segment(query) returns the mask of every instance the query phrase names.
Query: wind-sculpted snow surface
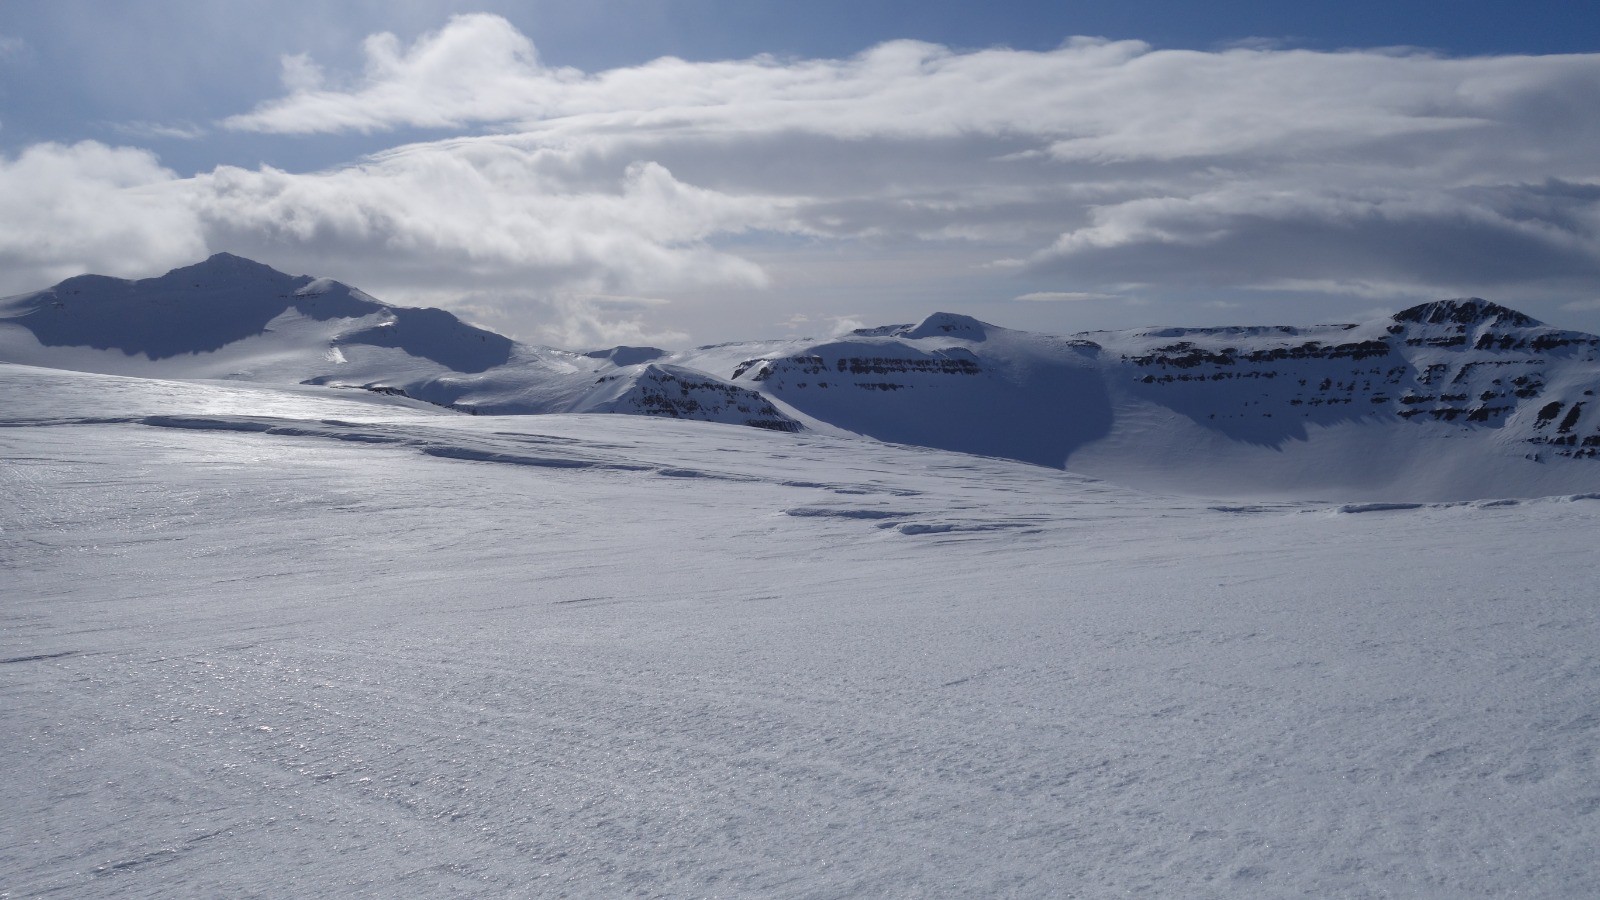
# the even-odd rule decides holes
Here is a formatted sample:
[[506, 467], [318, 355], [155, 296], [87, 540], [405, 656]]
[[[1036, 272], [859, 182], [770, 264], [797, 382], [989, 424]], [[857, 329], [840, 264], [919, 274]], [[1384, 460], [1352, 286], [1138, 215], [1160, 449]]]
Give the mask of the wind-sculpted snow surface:
[[1059, 337], [1010, 330], [954, 313], [935, 313], [920, 323], [867, 328], [834, 338], [747, 342], [672, 352], [642, 346], [578, 352], [528, 346], [461, 322], [448, 312], [391, 307], [337, 282], [288, 275], [223, 253], [203, 263], [140, 282], [85, 276], [7, 302], [0, 311], [0, 360], [105, 373], [360, 388], [474, 414], [612, 412], [851, 435], [1066, 468], [1154, 489], [1203, 495], [1423, 502], [1600, 491], [1600, 337], [1546, 326], [1521, 312], [1479, 299], [1439, 301], [1367, 323], [1302, 327], [1161, 328]]
[[1600, 834], [1594, 535], [1600, 500], [1583, 496], [1448, 504], [1195, 501], [1142, 493], [1024, 463], [842, 437], [633, 416], [470, 417], [394, 395], [297, 386], [163, 381], [0, 366], [0, 896], [742, 896], [1595, 897], [1600, 887], [1591, 856]]

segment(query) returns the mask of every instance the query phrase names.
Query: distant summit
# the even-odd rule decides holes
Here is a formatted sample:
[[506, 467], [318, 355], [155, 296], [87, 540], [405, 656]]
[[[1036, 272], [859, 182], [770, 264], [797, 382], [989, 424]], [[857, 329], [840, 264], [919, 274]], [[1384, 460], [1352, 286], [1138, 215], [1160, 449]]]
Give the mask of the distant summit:
[[944, 312], [936, 312], [915, 326], [898, 332], [899, 336], [912, 339], [947, 336], [976, 341], [984, 340], [997, 327], [966, 315]]
[[[298, 334], [301, 340], [291, 349], [325, 354], [353, 344], [395, 348], [459, 372], [477, 373], [510, 360], [512, 342], [504, 336], [470, 326], [444, 310], [394, 307], [333, 279], [289, 275], [255, 261], [229, 253], [218, 253], [203, 261], [148, 279], [120, 279], [94, 275], [72, 277], [49, 289], [9, 299], [0, 306], [0, 314], [31, 333], [44, 347], [83, 347], [143, 357], [151, 361], [208, 354], [278, 333]], [[325, 346], [307, 346], [311, 339]]]
[[269, 323], [293, 307], [314, 318], [356, 317], [374, 314], [385, 308], [376, 301], [325, 303], [295, 295], [297, 290], [313, 282], [309, 276], [292, 276], [242, 257], [222, 252], [194, 265], [174, 269], [158, 277], [134, 280], [87, 274], [67, 279], [51, 288], [5, 302], [13, 321], [30, 331], [44, 346], [79, 346], [143, 356], [153, 361], [186, 354], [207, 353], [264, 332]]
[[198, 263], [170, 271], [165, 277], [196, 275], [204, 275], [231, 280], [243, 277], [254, 277], [266, 279], [274, 279], [286, 277], [283, 273], [265, 264], [227, 252], [219, 252]]
[[1478, 298], [1458, 298], [1427, 303], [1412, 307], [1395, 314], [1393, 318], [1396, 322], [1436, 325], [1441, 324], [1474, 325], [1485, 324], [1506, 327], [1536, 327], [1544, 323], [1516, 310]]

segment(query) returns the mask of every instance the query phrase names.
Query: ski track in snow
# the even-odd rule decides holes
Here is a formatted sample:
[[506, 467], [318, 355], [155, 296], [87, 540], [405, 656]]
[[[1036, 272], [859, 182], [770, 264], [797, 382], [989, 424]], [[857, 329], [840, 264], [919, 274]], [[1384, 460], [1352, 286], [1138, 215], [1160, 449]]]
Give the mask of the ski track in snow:
[[1597, 896], [1600, 777], [1594, 496], [1436, 504], [1241, 503], [1157, 496], [1022, 463], [828, 437], [618, 416], [452, 417], [380, 397], [112, 378], [0, 367], [0, 896], [871, 896]]

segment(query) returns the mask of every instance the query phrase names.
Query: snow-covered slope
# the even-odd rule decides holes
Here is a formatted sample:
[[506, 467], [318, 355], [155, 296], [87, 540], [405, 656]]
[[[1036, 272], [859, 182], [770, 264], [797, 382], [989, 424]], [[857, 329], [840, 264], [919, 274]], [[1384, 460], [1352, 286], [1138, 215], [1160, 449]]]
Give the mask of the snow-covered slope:
[[69, 279], [53, 288], [0, 301], [0, 361], [94, 372], [166, 378], [226, 379], [360, 388], [419, 399], [464, 412], [509, 414], [599, 410], [702, 419], [790, 430], [797, 426], [759, 397], [707, 374], [648, 365], [661, 351], [633, 347], [583, 354], [520, 344], [496, 333], [469, 325], [444, 310], [392, 307], [335, 280], [287, 275], [255, 262], [225, 253], [156, 278], [133, 281], [92, 275]]
[[133, 282], [87, 275], [4, 303], [0, 310], [0, 360], [105, 373], [361, 387], [474, 413], [616, 412], [853, 435], [1072, 469], [1154, 489], [1212, 495], [1426, 501], [1600, 491], [1600, 338], [1544, 325], [1511, 309], [1478, 299], [1440, 301], [1364, 324], [1303, 327], [1160, 328], [1059, 337], [1009, 330], [960, 315], [938, 312], [920, 323], [863, 329], [837, 338], [727, 344], [676, 352], [636, 346], [578, 353], [521, 344], [461, 322], [445, 311], [393, 308], [339, 283], [286, 274], [224, 254], [159, 278]]
[[1146, 494], [1024, 463], [848, 438], [626, 416], [469, 417], [390, 395], [295, 386], [153, 380], [0, 366], [0, 896], [440, 896], [1573, 897], [1599, 896], [1600, 784], [1595, 533], [1600, 500], [1576, 497], [1431, 505], [1221, 504]]
[[1259, 329], [1170, 329], [1088, 336], [1103, 344], [1120, 426], [1114, 436], [1071, 460], [1075, 468], [1115, 477], [1126, 471], [1152, 486], [1209, 485], [1221, 492], [1247, 491], [1254, 485], [1279, 496], [1360, 485], [1367, 495], [1407, 496], [1414, 499], [1536, 494], [1599, 488], [1600, 420], [1592, 400], [1600, 385], [1600, 337], [1552, 328], [1496, 304], [1470, 299], [1427, 304], [1363, 325]]
[[225, 253], [155, 278], [134, 281], [89, 275], [69, 279], [52, 288], [8, 299], [0, 309], [7, 327], [0, 340], [8, 361], [120, 373], [283, 381], [339, 363], [353, 372], [384, 370], [479, 372], [509, 362], [514, 345], [508, 338], [464, 324], [443, 310], [390, 307], [347, 285], [327, 279], [286, 275], [258, 263]]
[[1001, 329], [964, 316], [940, 313], [918, 325], [871, 329], [822, 343], [793, 342], [768, 347], [742, 346], [741, 352], [762, 351], [739, 360], [728, 372], [728, 347], [708, 348], [683, 354], [683, 361], [755, 388], [816, 421], [881, 440], [1011, 458], [1060, 468], [1075, 449], [1109, 434], [1113, 424], [1113, 412], [1092, 343]]
[[1600, 490], [1600, 415], [1593, 398], [1600, 385], [1600, 337], [1552, 328], [1498, 305], [1472, 299], [1433, 303], [1359, 326], [1174, 328], [1089, 333], [1063, 338], [1013, 331], [944, 312], [917, 324], [866, 329], [830, 341], [727, 345], [691, 351], [680, 359], [753, 387], [811, 419], [885, 440], [1014, 458], [1166, 490], [1253, 496], [1330, 496], [1435, 500]]

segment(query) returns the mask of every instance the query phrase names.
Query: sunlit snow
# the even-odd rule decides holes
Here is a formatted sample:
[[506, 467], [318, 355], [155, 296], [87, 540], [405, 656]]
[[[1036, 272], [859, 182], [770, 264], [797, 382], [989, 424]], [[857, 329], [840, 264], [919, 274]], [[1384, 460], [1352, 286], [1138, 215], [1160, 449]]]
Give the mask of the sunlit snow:
[[264, 895], [1041, 896], [1590, 896], [1600, 889], [1591, 850], [1600, 841], [1594, 539], [1600, 500], [1578, 496], [1445, 504], [1224, 503], [1145, 494], [1030, 464], [846, 438], [624, 416], [467, 417], [381, 394], [342, 398], [320, 389], [166, 382], [0, 365], [0, 564], [3, 568], [0, 891], [13, 896]]
[[154, 280], [78, 277], [0, 307], [0, 896], [736, 896], [1589, 897], [1600, 895], [1600, 738], [1596, 537], [1600, 507], [1600, 338], [1543, 324], [1483, 299], [1441, 301], [1355, 325], [1148, 329], [1057, 337], [1010, 330], [949, 312], [826, 338], [580, 352], [527, 346], [435, 311], [392, 307], [348, 286], [221, 255]]

